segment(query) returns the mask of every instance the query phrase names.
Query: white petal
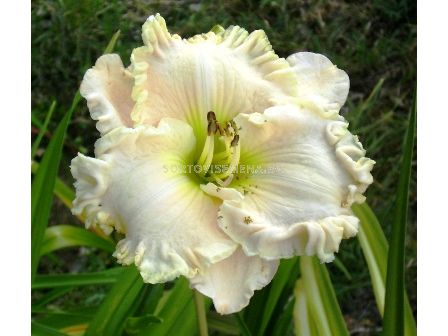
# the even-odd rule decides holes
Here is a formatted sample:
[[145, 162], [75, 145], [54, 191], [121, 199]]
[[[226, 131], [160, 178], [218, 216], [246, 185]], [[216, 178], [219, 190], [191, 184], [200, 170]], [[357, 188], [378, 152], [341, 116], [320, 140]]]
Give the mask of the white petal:
[[181, 121], [173, 119], [163, 119], [157, 127], [118, 128], [103, 136], [96, 144], [96, 159], [80, 155], [72, 161], [72, 172], [76, 179], [77, 196], [74, 209], [75, 213], [84, 212], [91, 222], [96, 222], [102, 227], [113, 227], [126, 233], [126, 238], [118, 243], [115, 255], [122, 264], [134, 263], [138, 266], [145, 281], [152, 283], [169, 281], [180, 275], [192, 278], [198, 270], [229, 256], [238, 247], [217, 226], [217, 214], [219, 201], [203, 192], [194, 177], [178, 168], [189, 162], [195, 147], [195, 139], [190, 126]]
[[[274, 259], [299, 255], [317, 255], [323, 261], [332, 261], [342, 239], [356, 235], [359, 220], [354, 217], [350, 209], [352, 202], [364, 202], [362, 194], [372, 181], [371, 171], [374, 161], [364, 157], [365, 152], [356, 137], [349, 133], [345, 122], [326, 119], [313, 112], [292, 106], [281, 106], [268, 109], [262, 114], [239, 115], [235, 120], [240, 127], [241, 158], [239, 170], [240, 174], [234, 179], [231, 185], [244, 193], [244, 201], [225, 200], [219, 211], [220, 227], [233, 239], [242, 245], [247, 255], [258, 255], [267, 259]], [[241, 173], [244, 167], [246, 173]]]
[[108, 54], [100, 57], [96, 62], [95, 66], [87, 71], [81, 84], [80, 91], [81, 95], [86, 99], [92, 118], [98, 121], [96, 126], [99, 131], [104, 134], [117, 127], [124, 126], [132, 127], [132, 123], [130, 115], [134, 105], [131, 95], [133, 84], [133, 79], [128, 72], [124, 69], [123, 64], [119, 56], [115, 54]]
[[264, 260], [256, 256], [247, 257], [239, 247], [230, 257], [208, 267], [204, 272], [197, 275], [190, 280], [191, 285], [196, 289], [205, 295], [212, 298], [217, 312], [221, 314], [229, 314], [237, 312], [241, 310], [248, 305], [250, 300], [253, 295], [255, 290], [258, 290], [269, 284], [275, 274], [278, 267], [278, 261], [270, 261]]
[[131, 58], [135, 83], [133, 94], [136, 104], [132, 114], [133, 120], [138, 123], [154, 125], [164, 116], [174, 117], [186, 121], [194, 127], [196, 135], [201, 132], [197, 142], [202, 143], [206, 128], [206, 113], [211, 110], [216, 113], [218, 121], [228, 121], [240, 112], [248, 113], [263, 110], [289, 95], [297, 95], [297, 79], [295, 73], [286, 60], [278, 57], [274, 52], [264, 32], [260, 30], [250, 33], [238, 26], [230, 27], [221, 33], [210, 32], [185, 40], [176, 35], [172, 35], [168, 32], [164, 19], [159, 15], [149, 17], [143, 28], [143, 39], [146, 46], [134, 50]]
[[[113, 223], [107, 220], [105, 213], [101, 210], [101, 199], [107, 189], [109, 182], [109, 166], [106, 162], [85, 156], [80, 153], [72, 161], [71, 168], [71, 172], [75, 180], [76, 198], [73, 203], [72, 213], [78, 215], [86, 215], [85, 223], [87, 228], [100, 222], [100, 225], [103, 231], [108, 234], [112, 232], [113, 228]], [[100, 217], [104, 220], [99, 221]]]
[[334, 118], [346, 101], [350, 85], [349, 78], [345, 71], [338, 69], [328, 58], [323, 55], [309, 52], [299, 52], [288, 57], [287, 60], [295, 70], [298, 78], [298, 92], [300, 100], [305, 103], [307, 102], [322, 110], [325, 115]]
[[210, 182], [205, 185], [204, 184], [200, 186], [202, 190], [211, 196], [218, 198], [222, 200], [241, 200], [243, 199], [243, 195], [237, 190], [233, 188], [226, 188], [218, 186], [215, 184]]

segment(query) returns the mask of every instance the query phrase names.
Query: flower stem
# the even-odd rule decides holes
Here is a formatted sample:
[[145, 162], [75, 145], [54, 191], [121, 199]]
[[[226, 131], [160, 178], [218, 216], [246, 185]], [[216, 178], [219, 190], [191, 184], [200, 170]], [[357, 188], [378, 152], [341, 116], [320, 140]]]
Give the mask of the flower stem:
[[193, 290], [193, 293], [195, 304], [199, 333], [200, 336], [208, 336], [208, 330], [206, 314], [203, 297], [201, 293], [200, 294], [197, 290]]

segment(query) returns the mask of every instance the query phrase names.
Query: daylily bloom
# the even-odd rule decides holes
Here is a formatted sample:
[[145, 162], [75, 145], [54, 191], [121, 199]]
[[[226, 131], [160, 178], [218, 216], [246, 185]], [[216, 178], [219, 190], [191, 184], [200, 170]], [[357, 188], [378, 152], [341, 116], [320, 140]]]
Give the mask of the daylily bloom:
[[250, 33], [237, 26], [215, 28], [206, 34], [197, 35], [187, 40], [168, 32], [164, 19], [158, 15], [149, 17], [143, 27], [144, 46], [133, 50], [130, 66], [125, 69], [118, 55], [104, 55], [86, 73], [80, 88], [102, 137], [95, 143], [95, 159], [79, 154], [72, 162], [72, 173], [75, 178], [76, 193], [73, 214], [85, 214], [87, 227], [95, 225], [107, 233], [116, 230], [126, 235], [118, 244], [115, 255], [120, 263], [137, 265], [145, 282], [154, 283], [170, 281], [181, 275], [188, 278], [192, 287], [213, 299], [216, 310], [223, 314], [237, 312], [247, 305], [254, 292], [268, 284], [276, 272], [279, 259], [302, 255], [316, 255], [324, 262], [332, 261], [342, 239], [357, 234], [358, 220], [350, 210], [351, 203], [364, 201], [363, 193], [372, 181], [371, 171], [374, 162], [366, 157], [362, 144], [347, 129], [348, 123], [338, 114], [348, 95], [349, 81], [347, 74], [332, 64], [325, 56], [311, 53], [297, 53], [284, 60], [275, 54], [264, 32], [260, 30]]

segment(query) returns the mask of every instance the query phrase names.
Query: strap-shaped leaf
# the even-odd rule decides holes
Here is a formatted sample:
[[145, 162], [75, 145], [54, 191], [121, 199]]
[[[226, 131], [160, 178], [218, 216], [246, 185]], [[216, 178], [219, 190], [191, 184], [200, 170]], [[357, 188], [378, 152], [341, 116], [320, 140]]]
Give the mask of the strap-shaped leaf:
[[389, 250], [386, 283], [386, 287], [385, 304], [383, 320], [383, 335], [397, 336], [404, 335], [405, 329], [404, 315], [405, 295], [405, 243], [408, 208], [408, 201], [409, 187], [412, 168], [413, 151], [414, 145], [416, 126], [416, 99], [414, 95], [413, 107], [412, 107], [404, 143], [403, 155], [395, 205], [395, 212]]
[[31, 156], [31, 160], [33, 160], [42, 139], [47, 130], [49, 122], [56, 106], [56, 101], [53, 101], [49, 109], [45, 118], [44, 122], [40, 128], [39, 126], [39, 132], [33, 144], [32, 143]]
[[71, 107], [60, 123], [53, 136], [45, 152], [32, 184], [31, 211], [32, 230], [31, 243], [32, 257], [31, 255], [32, 265], [32, 271], [31, 275], [33, 280], [37, 269], [38, 263], [40, 256], [41, 245], [44, 237], [45, 230], [48, 224], [48, 220], [52, 204], [53, 196], [53, 192], [56, 176], [58, 172], [62, 151], [63, 143], [68, 125], [73, 111], [81, 98], [78, 92], [74, 99]]
[[126, 269], [122, 267], [118, 267], [103, 271], [90, 273], [68, 274], [37, 275], [32, 285], [32, 289], [54, 288], [61, 287], [74, 287], [92, 285], [111, 284], [115, 283]]
[[132, 317], [128, 318], [126, 322], [125, 329], [126, 333], [131, 335], [138, 334], [139, 331], [145, 327], [152, 323], [161, 323], [162, 319], [154, 315], [148, 315], [136, 317]]
[[291, 334], [290, 330], [292, 330], [293, 324], [292, 322], [293, 318], [293, 312], [295, 301], [296, 300], [292, 297], [291, 296], [282, 310], [272, 330], [273, 331], [272, 336], [280, 336], [287, 335]]
[[238, 324], [241, 336], [252, 336], [252, 334], [249, 329], [245, 322], [241, 313], [238, 313], [234, 315], [236, 315], [236, 319]]
[[[31, 247], [32, 251], [31, 260], [31, 281], [34, 279], [41, 253], [41, 246], [51, 209], [56, 178], [58, 172], [64, 139], [73, 112], [81, 99], [79, 89], [74, 98], [70, 108], [60, 123], [53, 136], [45, 152], [32, 184], [31, 207], [32, 236]], [[103, 53], [109, 53], [113, 50], [121, 31], [117, 31], [110, 40]]]
[[[196, 335], [198, 332], [195, 309], [192, 290], [189, 288], [188, 281], [183, 277], [176, 280], [175, 285], [171, 291], [166, 296], [160, 300], [158, 309], [156, 310], [156, 314], [163, 322], [156, 325], [150, 325], [138, 334], [142, 336], [148, 335], [155, 336], [182, 335]], [[205, 302], [205, 309], [208, 310], [212, 302], [208, 299]]]
[[295, 297], [294, 312], [294, 328], [296, 336], [319, 336], [315, 327], [315, 323], [312, 318], [309, 311], [305, 290], [302, 279], [298, 279], [294, 292]]
[[59, 331], [59, 330], [53, 328], [37, 322], [32, 320], [31, 325], [31, 334], [34, 336], [67, 336], [67, 334]]
[[83, 246], [99, 248], [112, 253], [115, 249], [115, 244], [109, 239], [103, 238], [83, 228], [76, 227], [71, 225], [56, 225], [58, 226], [53, 226], [46, 229], [44, 239], [41, 248], [41, 256], [59, 249], [75, 246]]
[[300, 260], [301, 268], [301, 272], [308, 310], [311, 317], [316, 323], [316, 328], [319, 336], [331, 336], [336, 335], [341, 336], [348, 335], [348, 331], [333, 288], [330, 277], [325, 265], [320, 263], [315, 257], [302, 256]]
[[281, 294], [288, 282], [291, 276], [297, 276], [297, 271], [299, 268], [299, 258], [295, 257], [290, 259], [282, 260], [277, 272], [274, 278], [270, 287], [269, 294], [264, 310], [259, 330], [257, 335], [263, 335], [267, 327]]
[[221, 315], [212, 311], [207, 314], [207, 320], [209, 329], [213, 332], [214, 331], [219, 334], [232, 335], [240, 335], [240, 330], [238, 324], [234, 315]]
[[132, 316], [133, 312], [136, 308], [139, 297], [144, 285], [141, 277], [135, 266], [127, 266], [111, 289], [95, 314], [86, 331], [85, 336], [108, 335], [112, 336], [117, 335], [121, 335], [128, 317]]
[[67, 334], [71, 336], [84, 335], [85, 330], [87, 329], [88, 323], [98, 308], [98, 306], [91, 307], [82, 307], [65, 311], [58, 310], [53, 312], [51, 310], [47, 312], [43, 318], [36, 320], [39, 324], [44, 325], [53, 329], [57, 329], [59, 332]]
[[[388, 243], [377, 218], [369, 206], [365, 203], [360, 205], [353, 205], [352, 209], [356, 215], [360, 220], [360, 228], [357, 236], [369, 269], [374, 294], [379, 312], [383, 317], [385, 296], [385, 289], [387, 266]], [[404, 318], [404, 334], [407, 336], [412, 336], [416, 335], [416, 325], [407, 295], [405, 293]]]

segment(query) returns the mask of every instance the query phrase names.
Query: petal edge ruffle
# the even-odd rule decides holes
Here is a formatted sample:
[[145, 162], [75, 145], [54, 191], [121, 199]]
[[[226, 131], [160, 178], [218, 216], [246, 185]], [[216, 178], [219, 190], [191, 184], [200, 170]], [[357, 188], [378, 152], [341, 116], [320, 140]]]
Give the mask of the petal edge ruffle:
[[80, 87], [80, 93], [86, 100], [92, 119], [97, 120], [96, 126], [100, 133], [104, 134], [117, 127], [125, 126], [132, 127], [132, 122], [130, 117], [134, 104], [131, 94], [133, 83], [133, 79], [129, 72], [125, 69], [119, 56], [115, 54], [108, 54], [102, 56], [98, 59], [93, 67], [86, 72]]
[[287, 60], [296, 73], [298, 80], [298, 93], [300, 104], [317, 111], [326, 118], [333, 119], [340, 119], [338, 114], [340, 109], [345, 103], [349, 91], [350, 83], [349, 78], [346, 72], [338, 68], [326, 57], [320, 54], [308, 52], [299, 52], [289, 56]]
[[231, 238], [240, 244], [247, 255], [258, 255], [268, 260], [291, 257], [295, 255], [316, 255], [324, 262], [332, 261], [343, 238], [353, 237], [357, 232], [359, 222], [350, 209], [352, 202], [364, 202], [362, 194], [373, 179], [370, 173], [374, 162], [364, 156], [365, 152], [357, 138], [348, 131], [346, 122], [333, 120], [322, 117], [312, 111], [294, 106], [288, 105], [271, 107], [262, 114], [241, 115], [234, 120], [241, 128], [239, 135], [242, 148], [240, 165], [255, 166], [257, 170], [237, 176], [229, 186], [240, 191], [244, 196], [243, 200], [223, 200], [219, 213], [219, 225]]
[[191, 286], [207, 296], [212, 298], [217, 312], [221, 314], [229, 314], [237, 312], [241, 310], [248, 305], [250, 300], [253, 295], [255, 290], [258, 290], [269, 284], [275, 274], [279, 264], [278, 260], [270, 261], [264, 260], [256, 256], [249, 257], [244, 254], [241, 248], [238, 248], [232, 255], [225, 259], [208, 267], [201, 273], [190, 279]]

